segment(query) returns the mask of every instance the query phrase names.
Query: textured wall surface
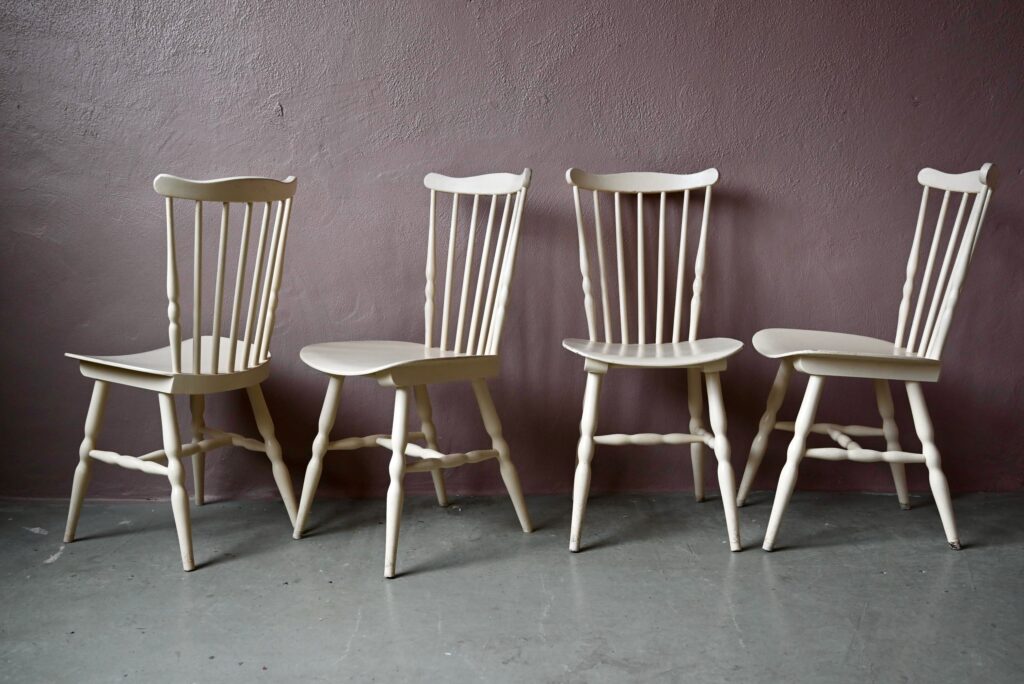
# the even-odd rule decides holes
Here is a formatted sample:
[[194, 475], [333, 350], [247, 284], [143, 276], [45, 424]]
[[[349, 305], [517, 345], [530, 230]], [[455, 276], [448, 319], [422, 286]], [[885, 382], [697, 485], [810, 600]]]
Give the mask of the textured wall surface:
[[[919, 194], [914, 178], [923, 165], [958, 172], [995, 161], [1003, 171], [946, 350], [942, 382], [925, 388], [954, 490], [1014, 490], [1024, 485], [1024, 315], [1024, 184], [1024, 48], [1024, 5], [1018, 2], [614, 2], [259, 2], [20, 2], [0, 7], [0, 79], [3, 360], [0, 495], [67, 496], [91, 386], [62, 352], [122, 353], [160, 346], [166, 341], [162, 204], [149, 185], [158, 171], [198, 178], [250, 174], [300, 178], [267, 397], [297, 483], [301, 480], [326, 382], [297, 359], [301, 345], [331, 339], [420, 339], [427, 198], [420, 179], [430, 169], [456, 175], [533, 167], [534, 178], [504, 341], [503, 375], [493, 391], [528, 492], [569, 491], [584, 377], [580, 362], [559, 347], [561, 338], [585, 335], [571, 200], [563, 169], [692, 171], [716, 165], [723, 177], [713, 210], [704, 334], [748, 339], [762, 326], [812, 327], [892, 337]], [[683, 375], [619, 372], [604, 385], [602, 430], [674, 431], [687, 424]], [[598, 449], [594, 491], [688, 489], [691, 477], [686, 449]], [[724, 376], [735, 465], [741, 469], [775, 369], [747, 346]], [[131, 454], [156, 448], [160, 438], [157, 400], [150, 393], [114, 388], [100, 446]], [[260, 455], [229, 449], [208, 458], [207, 490], [213, 497], [274, 495], [269, 466]], [[328, 456], [321, 495], [380, 495], [386, 484], [386, 455], [377, 450]], [[443, 449], [478, 448], [485, 438], [468, 387], [450, 386], [433, 393]], [[390, 425], [390, 394], [372, 382], [347, 384], [335, 434], [368, 434]], [[801, 488], [892, 490], [886, 466], [805, 462]], [[870, 383], [828, 382], [820, 417], [849, 423], [875, 420]], [[166, 496], [166, 481], [99, 465], [91, 496]], [[453, 492], [499, 492], [498, 468], [491, 463], [448, 472]], [[209, 400], [209, 422], [255, 433], [243, 395]], [[758, 484], [773, 487], [784, 453], [785, 437], [775, 436]], [[895, 392], [903, 433], [912, 434], [903, 389]], [[912, 487], [927, 490], [925, 471], [910, 467]], [[411, 491], [430, 491], [428, 476], [410, 476]], [[795, 415], [798, 382], [782, 414]]]

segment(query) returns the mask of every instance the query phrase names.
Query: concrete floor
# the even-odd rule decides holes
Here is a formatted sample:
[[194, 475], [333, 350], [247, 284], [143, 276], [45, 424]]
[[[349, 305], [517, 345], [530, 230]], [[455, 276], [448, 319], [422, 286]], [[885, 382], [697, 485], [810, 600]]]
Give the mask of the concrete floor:
[[758, 548], [769, 510], [769, 495], [759, 492], [740, 513], [746, 551], [729, 554], [719, 500], [697, 505], [686, 495], [593, 497], [581, 554], [567, 552], [569, 497], [533, 497], [529, 501], [538, 532], [523, 536], [507, 499], [466, 498], [441, 511], [426, 497], [407, 500], [399, 556], [400, 578], [383, 580], [383, 501], [321, 501], [314, 506], [309, 537], [294, 542], [282, 506], [269, 502], [221, 502], [193, 510], [197, 571], [181, 572], [169, 506], [164, 502], [86, 504], [76, 544], [61, 545], [65, 503], [0, 501], [0, 598], [0, 682], [362, 681], [614, 682], [637, 681], [768, 682], [1020, 682], [1024, 661], [1024, 495], [969, 495], [955, 500], [965, 550], [949, 551], [931, 499], [916, 497], [913, 511], [901, 512], [892, 496], [797, 493], [780, 535], [780, 549], [769, 555]]

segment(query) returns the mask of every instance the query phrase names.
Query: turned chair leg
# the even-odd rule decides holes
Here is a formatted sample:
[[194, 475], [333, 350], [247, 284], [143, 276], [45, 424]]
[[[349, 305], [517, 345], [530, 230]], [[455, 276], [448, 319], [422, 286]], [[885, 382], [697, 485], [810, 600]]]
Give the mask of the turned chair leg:
[[181, 462], [181, 445], [178, 430], [177, 417], [173, 395], [160, 393], [159, 398], [164, 448], [167, 459], [168, 477], [171, 487], [171, 503], [178, 539], [183, 569], [188, 572], [194, 569], [189, 503], [185, 482], [184, 468]]
[[91, 479], [91, 460], [89, 453], [95, 448], [100, 432], [109, 386], [107, 382], [97, 381], [94, 386], [85, 423], [84, 437], [79, 450], [80, 460], [75, 470], [70, 503], [64, 538], [65, 544], [74, 541], [82, 505]]
[[781, 473], [763, 544], [764, 551], [773, 550], [780, 523], [795, 487], [799, 465], [804, 456], [807, 438], [812, 427], [820, 398], [824, 380], [822, 376], [811, 375], [798, 414], [794, 428], [794, 435], [787, 450], [787, 461]]
[[532, 533], [532, 525], [516, 468], [512, 462], [508, 445], [503, 436], [500, 420], [492, 399], [486, 380], [478, 379], [471, 382], [485, 428], [492, 441], [492, 448], [498, 452], [498, 458], [501, 476], [514, 507], [522, 529], [524, 533]]
[[272, 465], [273, 475], [293, 527], [295, 526], [297, 514], [297, 505], [289, 472], [283, 458], [281, 446], [275, 435], [275, 429], [261, 389], [260, 385], [255, 385], [246, 389], [258, 429], [266, 447], [266, 453]]
[[[192, 441], [193, 446], [202, 440], [202, 432], [205, 426], [204, 418], [205, 402], [205, 395], [190, 395], [190, 402]], [[194, 491], [194, 499], [197, 506], [204, 505], [205, 461], [205, 452], [197, 451], [192, 456]]]
[[[435, 451], [439, 451], [436, 428], [433, 422], [431, 403], [426, 385], [417, 385], [414, 389], [415, 398], [417, 409], [421, 422], [421, 427], [427, 447]], [[437, 501], [439, 506], [444, 507], [448, 505], [448, 501], [444, 479], [443, 469], [438, 468], [431, 471]]]
[[934, 442], [933, 428], [921, 386], [915, 382], [907, 382], [906, 385], [916, 431], [922, 444], [926, 465], [928, 469], [930, 486], [941, 520], [949, 546], [956, 551], [962, 547], [957, 530], [947, 481], [941, 467], [940, 454]]
[[792, 365], [787, 361], [783, 361], [778, 370], [767, 400], [766, 409], [760, 420], [758, 432], [752, 443], [742, 478], [737, 499], [737, 506], [743, 506], [752, 488], [753, 483], [766, 451], [768, 442], [776, 423], [777, 413], [783, 402], [792, 373]]
[[[688, 407], [690, 416], [689, 429], [691, 434], [696, 434], [704, 428], [702, 420], [703, 408], [703, 401], [699, 369], [688, 369], [687, 380]], [[705, 480], [704, 473], [704, 443], [692, 443], [690, 446], [694, 493], [694, 497], [697, 502], [702, 502], [705, 496], [704, 491]]]
[[[874, 384], [878, 409], [883, 421], [883, 429], [888, 451], [902, 451], [899, 439], [899, 433], [895, 418], [894, 406], [889, 383], [885, 380], [875, 380]], [[905, 463], [889, 463], [897, 493], [900, 508], [904, 510], [910, 510], [910, 501], [906, 475]]]
[[323, 462], [330, 440], [330, 434], [336, 419], [344, 378], [332, 376], [329, 381], [326, 394], [319, 419], [317, 435], [313, 443], [311, 458], [307, 467], [301, 492], [301, 498], [293, 529], [293, 539], [300, 539], [304, 530], [321, 475]]
[[392, 455], [389, 466], [390, 482], [387, 494], [386, 515], [385, 561], [384, 576], [389, 579], [395, 577], [397, 551], [404, 496], [405, 450], [407, 443], [407, 421], [410, 389], [406, 387], [397, 387], [396, 391], [392, 432]]
[[707, 386], [710, 419], [715, 442], [714, 451], [718, 464], [718, 482], [726, 520], [729, 543], [732, 551], [741, 551], [741, 545], [737, 509], [734, 472], [730, 460], [731, 452], [727, 434], [727, 423], [721, 382], [719, 373], [714, 372], [705, 374]]
[[591, 464], [595, 449], [595, 435], [598, 416], [598, 400], [603, 377], [602, 373], [588, 372], [581, 421], [581, 432], [577, 452], [577, 462], [574, 481], [573, 502], [569, 548], [573, 552], [579, 551], [582, 525], [588, 498], [591, 475]]

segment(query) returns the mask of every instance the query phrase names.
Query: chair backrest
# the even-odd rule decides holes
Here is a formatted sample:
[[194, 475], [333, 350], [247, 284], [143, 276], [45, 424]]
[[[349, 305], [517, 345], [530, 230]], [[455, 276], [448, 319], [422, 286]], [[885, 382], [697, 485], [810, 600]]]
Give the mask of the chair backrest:
[[[292, 176], [282, 181], [269, 178], [241, 177], [197, 182], [161, 173], [153, 181], [155, 191], [166, 198], [168, 327], [173, 371], [195, 374], [212, 374], [239, 371], [258, 366], [267, 361], [282, 277], [286, 241], [296, 180]], [[179, 302], [179, 274], [176, 253], [175, 200], [191, 201], [194, 234], [192, 320], [192, 348], [187, 367], [183, 368], [181, 309]], [[220, 205], [220, 228], [216, 254], [216, 273], [213, 283], [212, 311], [208, 329], [208, 344], [203, 343], [204, 284], [203, 279], [203, 211], [205, 202]], [[240, 229], [232, 241], [238, 240], [237, 258], [228, 312], [224, 310], [225, 279], [231, 267], [228, 262], [231, 204], [244, 204]], [[254, 213], [261, 213], [253, 263], [249, 265], [250, 237]], [[222, 337], [226, 323], [228, 333], [222, 349]]]
[[[432, 172], [424, 177], [424, 184], [430, 191], [430, 211], [424, 311], [426, 345], [461, 354], [497, 354], [515, 262], [521, 223], [531, 176], [530, 168], [519, 174], [495, 173], [457, 179]], [[444, 289], [441, 303], [439, 326], [435, 328], [436, 261], [438, 252], [442, 252], [444, 267]], [[441, 246], [436, 228], [448, 221], [448, 240]], [[461, 262], [462, 270], [457, 312], [454, 307], [457, 272]], [[460, 229], [460, 215], [464, 217], [469, 208], [468, 232], [462, 239]], [[481, 233], [477, 224], [483, 210], [487, 212], [486, 225]], [[451, 195], [450, 202], [439, 199], [439, 194]], [[436, 346], [433, 339], [435, 329], [439, 330]]]
[[[720, 178], [718, 171], [712, 168], [696, 173], [683, 175], [649, 172], [594, 174], [575, 169], [566, 171], [566, 181], [572, 186], [577, 220], [580, 266], [589, 336], [592, 341], [611, 343], [616, 342], [612, 299], [617, 299], [618, 342], [646, 344], [684, 341], [684, 306], [688, 235], [691, 211], [701, 204], [699, 233], [694, 257], [693, 276], [686, 340], [697, 340], [706, 257], [706, 246], [712, 185]], [[626, 246], [629, 228], [624, 225], [623, 194], [635, 197], [636, 279], [628, 279]], [[645, 201], [649, 197], [657, 201], [658, 221], [656, 262], [649, 267], [646, 262]], [[670, 321], [666, 293], [667, 246], [675, 225], [679, 226], [673, 306]], [[614, 266], [608, 263], [605, 230], [601, 213], [602, 195], [611, 195], [614, 211]], [[647, 268], [656, 269], [654, 329], [651, 337], [647, 312]], [[588, 245], [591, 241], [595, 247], [600, 293], [600, 314], [595, 306]], [[581, 191], [591, 191], [593, 238], [587, 229]], [[630, 303], [636, 299], [635, 325], [636, 337], [630, 335]], [[666, 219], [670, 202], [678, 206], [678, 223]], [[609, 288], [609, 271], [614, 269], [616, 288]]]
[[[997, 178], [996, 169], [992, 164], [985, 164], [980, 170], [959, 174], [949, 174], [925, 167], [918, 175], [918, 181], [923, 187], [919, 212], [907, 267], [899, 313], [895, 346], [913, 354], [939, 360], [949, 330], [950, 324]], [[910, 312], [921, 255], [928, 207], [930, 190], [943, 192], [925, 264], [920, 280], [916, 304], [912, 320]], [[953, 195], [960, 195], [939, 270], [934, 271]], [[969, 202], [971, 206], [964, 226], [964, 218]]]

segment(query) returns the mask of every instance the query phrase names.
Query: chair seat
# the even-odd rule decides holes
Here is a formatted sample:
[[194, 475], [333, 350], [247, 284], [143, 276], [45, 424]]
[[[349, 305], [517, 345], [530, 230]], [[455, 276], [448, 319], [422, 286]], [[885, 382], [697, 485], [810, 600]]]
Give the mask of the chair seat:
[[810, 330], [773, 328], [762, 330], [755, 334], [752, 340], [755, 349], [764, 356], [771, 358], [781, 358], [795, 356], [812, 356], [878, 360], [888, 360], [905, 363], [934, 363], [934, 360], [897, 348], [892, 341], [852, 334]]
[[333, 376], [369, 376], [402, 370], [413, 371], [418, 376], [423, 375], [426, 382], [436, 382], [493, 375], [497, 369], [498, 357], [493, 355], [472, 355], [445, 351], [419, 343], [400, 341], [373, 340], [369, 341], [344, 341], [321, 343], [305, 346], [300, 353], [301, 360], [314, 369]]
[[702, 366], [726, 359], [739, 351], [743, 346], [742, 342], [728, 338], [710, 338], [688, 342], [653, 344], [634, 344], [604, 343], [581, 339], [563, 339], [564, 348], [582, 357], [613, 365], [643, 368], [668, 368]]
[[[106, 356], [66, 353], [67, 357], [80, 361], [83, 374], [90, 378], [172, 393], [210, 393], [242, 388], [257, 384], [269, 375], [269, 361], [252, 368], [241, 370], [231, 370], [228, 365], [228, 351], [231, 341], [227, 338], [221, 337], [217, 374], [211, 373], [214, 337], [205, 335], [200, 340], [201, 375], [188, 372], [177, 373], [173, 371], [170, 345], [160, 348], [132, 354]], [[193, 361], [193, 338], [181, 342], [181, 369], [191, 372]], [[245, 352], [245, 343], [236, 341], [236, 365]]]

